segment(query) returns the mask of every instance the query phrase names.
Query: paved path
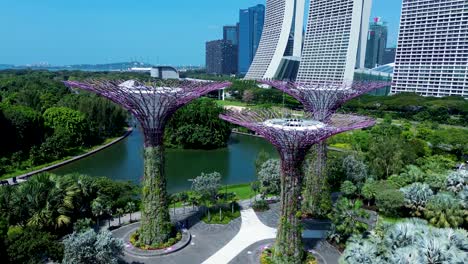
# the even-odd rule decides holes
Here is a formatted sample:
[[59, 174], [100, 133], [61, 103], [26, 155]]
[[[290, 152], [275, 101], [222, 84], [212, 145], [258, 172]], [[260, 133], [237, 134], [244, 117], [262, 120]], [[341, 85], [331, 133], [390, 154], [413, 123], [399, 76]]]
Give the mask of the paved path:
[[240, 230], [238, 234], [227, 244], [221, 249], [205, 261], [204, 260], [203, 264], [213, 264], [228, 263], [249, 246], [259, 241], [267, 239], [273, 239], [276, 235], [276, 229], [268, 227], [261, 222], [257, 217], [253, 209], [247, 209], [241, 211], [241, 216], [242, 222]]
[[8, 182], [8, 185], [14, 185], [22, 183], [28, 180], [32, 176], [44, 172], [52, 170], [73, 162], [89, 156], [107, 148], [119, 142], [127, 137], [133, 132], [133, 128], [131, 127], [127, 129], [124, 135], [108, 143], [83, 154], [79, 155], [61, 162], [48, 166], [38, 170], [33, 171], [14, 177], [2, 180]]

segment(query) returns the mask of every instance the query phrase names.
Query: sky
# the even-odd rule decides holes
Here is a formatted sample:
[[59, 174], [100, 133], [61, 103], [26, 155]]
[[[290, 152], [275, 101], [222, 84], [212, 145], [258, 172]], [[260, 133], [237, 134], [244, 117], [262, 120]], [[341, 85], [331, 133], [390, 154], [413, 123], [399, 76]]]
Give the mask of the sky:
[[[173, 0], [169, 1], [157, 0], [40, 0], [0, 0], [0, 64], [13, 64], [18, 65], [44, 63], [55, 65], [84, 64], [96, 64], [137, 60], [155, 64], [176, 65], [203, 65], [205, 58], [205, 41], [222, 38], [222, 26], [237, 23], [239, 9], [259, 4], [265, 4], [265, 0]], [[389, 45], [394, 46], [397, 39], [402, 0], [373, 0], [372, 17], [380, 16], [389, 24]]]

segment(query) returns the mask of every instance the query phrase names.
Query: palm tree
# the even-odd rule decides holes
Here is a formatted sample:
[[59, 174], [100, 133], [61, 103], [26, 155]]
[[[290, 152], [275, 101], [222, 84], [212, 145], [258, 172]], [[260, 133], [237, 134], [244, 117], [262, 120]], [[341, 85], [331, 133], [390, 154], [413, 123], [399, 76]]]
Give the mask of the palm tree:
[[134, 202], [128, 202], [126, 205], [125, 210], [128, 214], [129, 212], [130, 220], [130, 224], [132, 221], [132, 213], [136, 211], [137, 210], [136, 206]]
[[94, 200], [91, 205], [92, 210], [92, 214], [96, 217], [97, 223], [98, 228], [100, 226], [99, 222], [99, 218], [104, 214], [104, 207], [98, 199], [98, 198]]
[[116, 214], [118, 218], [119, 222], [119, 227], [121, 224], [121, 218], [124, 214], [125, 212], [123, 208], [119, 208], [116, 210]]

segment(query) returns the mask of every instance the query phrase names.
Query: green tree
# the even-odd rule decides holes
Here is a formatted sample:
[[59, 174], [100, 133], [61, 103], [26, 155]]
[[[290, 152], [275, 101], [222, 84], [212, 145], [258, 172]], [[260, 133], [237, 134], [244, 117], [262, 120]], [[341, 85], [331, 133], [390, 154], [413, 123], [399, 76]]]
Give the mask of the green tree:
[[62, 133], [74, 139], [74, 142], [71, 142], [71, 144], [76, 145], [80, 145], [84, 143], [86, 138], [85, 133], [88, 125], [87, 123], [86, 116], [82, 113], [78, 111], [65, 107], [53, 107], [46, 110], [43, 115], [44, 120], [44, 124], [48, 127], [54, 130], [54, 132]]
[[119, 226], [121, 225], [121, 217], [125, 214], [125, 210], [122, 208], [117, 208], [116, 213], [117, 218], [118, 216]]
[[136, 204], [133, 202], [128, 202], [125, 207], [125, 212], [128, 213], [129, 213], [130, 222], [132, 222], [132, 213], [136, 212], [137, 208]]
[[47, 232], [41, 231], [32, 227], [27, 227], [23, 229], [20, 229], [16, 232], [9, 232], [7, 242], [8, 246], [7, 250], [11, 263], [32, 263], [36, 264], [43, 263], [44, 259], [50, 259], [54, 261], [59, 261], [62, 259], [63, 251], [63, 246], [57, 241], [57, 237]]
[[165, 135], [165, 141], [169, 146], [181, 148], [200, 149], [213, 149], [226, 146], [231, 132], [231, 125], [228, 123], [218, 118], [218, 116], [224, 112], [224, 108], [218, 106], [214, 100], [203, 98], [195, 101], [178, 110], [173, 116], [166, 126]]
[[260, 183], [260, 191], [262, 194], [263, 199], [265, 199], [267, 195], [278, 195], [280, 192], [280, 161], [276, 159], [270, 159], [263, 163], [260, 170], [258, 174], [258, 179]]
[[370, 144], [369, 151], [367, 154], [367, 159], [369, 160], [371, 168], [375, 175], [380, 179], [386, 179], [391, 175], [399, 172], [403, 164], [403, 155], [401, 143], [401, 139], [394, 137], [375, 137]]
[[343, 159], [343, 166], [347, 179], [358, 185], [362, 185], [362, 184], [366, 179], [368, 176], [368, 170], [366, 164], [361, 160], [355, 156], [354, 155], [350, 155]]
[[192, 190], [208, 201], [213, 202], [215, 202], [218, 191], [221, 186], [220, 181], [221, 183], [221, 177], [220, 173], [216, 172], [212, 172], [214, 173], [209, 173], [207, 174], [203, 173], [199, 176], [194, 179], [192, 183]]

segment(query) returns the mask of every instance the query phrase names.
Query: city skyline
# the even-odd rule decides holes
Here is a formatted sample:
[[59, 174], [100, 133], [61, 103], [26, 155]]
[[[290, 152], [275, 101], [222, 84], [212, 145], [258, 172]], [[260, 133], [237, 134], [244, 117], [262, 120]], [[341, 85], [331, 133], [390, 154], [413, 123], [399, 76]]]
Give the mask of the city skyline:
[[[238, 11], [257, 4], [265, 4], [265, 0], [247, 1], [222, 1], [208, 0], [198, 3], [182, 0], [183, 4], [170, 2], [156, 3], [149, 1], [140, 1], [138, 5], [125, 1], [103, 1], [95, 2], [86, 0], [72, 3], [55, 0], [49, 0], [47, 5], [36, 1], [27, 0], [4, 3], [0, 3], [0, 24], [9, 26], [0, 27], [0, 35], [8, 37], [0, 45], [0, 64], [9, 64], [22, 65], [46, 62], [52, 65], [88, 64], [113, 63], [135, 59], [153, 64], [182, 65], [204, 65], [204, 46], [206, 41], [222, 38], [222, 26], [238, 23]], [[371, 17], [380, 16], [389, 23], [389, 47], [396, 43], [399, 21], [401, 0], [389, 2], [382, 0], [374, 0], [374, 6]]]

